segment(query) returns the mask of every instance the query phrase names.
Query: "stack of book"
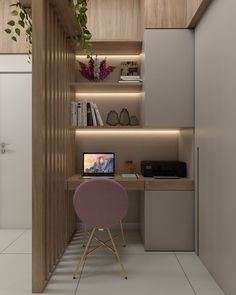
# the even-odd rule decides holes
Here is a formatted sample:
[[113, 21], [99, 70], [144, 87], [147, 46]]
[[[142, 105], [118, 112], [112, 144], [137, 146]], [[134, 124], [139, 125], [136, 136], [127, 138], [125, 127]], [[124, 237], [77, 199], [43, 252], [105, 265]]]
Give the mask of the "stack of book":
[[135, 75], [131, 76], [120, 76], [119, 84], [120, 83], [131, 83], [142, 82], [142, 80], [139, 75]]
[[100, 113], [96, 104], [92, 102], [82, 101], [72, 101], [71, 104], [71, 126], [74, 127], [98, 126], [102, 126], [104, 125]]
[[136, 61], [127, 61], [125, 62], [121, 62], [121, 74], [119, 83], [131, 83], [142, 82], [141, 77], [140, 79], [138, 64]]

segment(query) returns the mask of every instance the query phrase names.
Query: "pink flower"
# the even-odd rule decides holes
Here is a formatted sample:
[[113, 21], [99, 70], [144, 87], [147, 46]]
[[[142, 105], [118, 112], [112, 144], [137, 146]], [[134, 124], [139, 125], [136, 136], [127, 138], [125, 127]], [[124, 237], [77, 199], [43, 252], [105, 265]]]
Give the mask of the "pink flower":
[[[80, 66], [80, 70], [79, 70], [82, 76], [86, 78], [87, 80], [92, 81], [95, 79], [94, 70], [94, 60], [91, 56], [90, 58], [87, 66], [85, 63], [79, 62]], [[115, 68], [114, 66], [106, 66], [106, 59], [105, 59], [101, 61], [99, 69], [99, 78], [100, 80], [104, 80]]]

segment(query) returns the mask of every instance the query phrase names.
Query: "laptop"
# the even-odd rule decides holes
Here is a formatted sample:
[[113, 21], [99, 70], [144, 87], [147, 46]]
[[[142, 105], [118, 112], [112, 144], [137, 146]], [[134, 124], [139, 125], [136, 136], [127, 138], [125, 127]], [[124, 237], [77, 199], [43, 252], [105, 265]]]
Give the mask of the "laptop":
[[114, 177], [115, 173], [115, 155], [113, 152], [97, 153], [89, 153], [85, 152], [84, 154], [83, 152], [83, 172], [82, 177], [84, 178], [97, 177], [106, 177], [110, 178]]

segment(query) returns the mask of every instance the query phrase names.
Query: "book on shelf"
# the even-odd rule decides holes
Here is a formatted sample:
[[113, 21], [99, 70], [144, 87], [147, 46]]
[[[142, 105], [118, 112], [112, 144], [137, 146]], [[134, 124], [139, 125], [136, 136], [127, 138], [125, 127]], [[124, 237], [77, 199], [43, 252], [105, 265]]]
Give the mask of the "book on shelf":
[[97, 119], [96, 121], [96, 116], [93, 104], [93, 102], [89, 103], [91, 104], [91, 110], [92, 118], [93, 126], [98, 126]]
[[133, 81], [134, 80], [139, 81], [140, 80], [140, 76], [139, 75], [136, 75], [132, 76], [120, 76], [120, 80], [127, 81]]
[[99, 110], [96, 104], [92, 102], [82, 101], [72, 101], [71, 104], [71, 126], [73, 127], [77, 127], [98, 126], [103, 126], [103, 121], [100, 114]]
[[77, 125], [77, 103], [73, 101], [71, 103], [71, 125], [72, 127], [76, 127]]
[[132, 84], [133, 82], [133, 84], [137, 83], [141, 83], [143, 81], [139, 80], [125, 80], [127, 81], [123, 80], [119, 80], [118, 82], [122, 84], [122, 83], [127, 84]]
[[93, 103], [93, 107], [96, 115], [96, 119], [98, 123], [99, 126], [103, 126], [104, 124], [99, 111], [97, 105], [98, 104]]

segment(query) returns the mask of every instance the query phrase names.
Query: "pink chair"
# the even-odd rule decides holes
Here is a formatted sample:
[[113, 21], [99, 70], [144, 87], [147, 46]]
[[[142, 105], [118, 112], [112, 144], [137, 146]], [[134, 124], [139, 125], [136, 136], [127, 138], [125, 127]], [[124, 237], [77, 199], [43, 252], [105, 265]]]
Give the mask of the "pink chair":
[[[128, 207], [128, 196], [126, 190], [117, 182], [111, 179], [101, 178], [87, 180], [80, 185], [79, 185], [75, 192], [73, 202], [76, 213], [82, 222], [87, 226], [91, 227], [92, 231], [89, 233], [89, 237], [83, 254], [79, 262], [74, 275], [74, 279], [79, 273], [80, 267], [90, 253], [102, 247], [105, 247], [115, 255], [121, 267], [125, 279], [127, 279], [127, 274], [122, 263], [120, 258], [109, 227], [119, 224], [121, 225], [121, 231], [123, 236], [122, 220], [126, 215]], [[97, 230], [105, 230], [107, 231], [109, 239], [105, 241], [100, 240], [95, 234]], [[92, 239], [94, 239], [100, 244], [89, 251], [89, 249]], [[107, 244], [110, 240], [112, 244], [112, 247]]]

